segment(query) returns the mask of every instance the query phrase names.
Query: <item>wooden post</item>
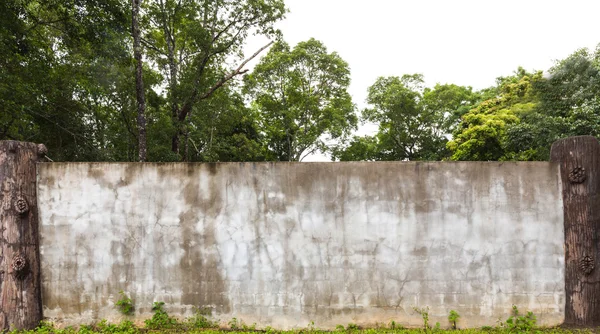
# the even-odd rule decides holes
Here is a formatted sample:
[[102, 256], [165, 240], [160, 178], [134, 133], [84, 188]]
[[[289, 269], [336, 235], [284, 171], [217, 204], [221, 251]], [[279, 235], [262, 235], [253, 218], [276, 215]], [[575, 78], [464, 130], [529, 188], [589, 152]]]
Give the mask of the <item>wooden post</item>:
[[36, 162], [45, 156], [46, 152], [45, 145], [13, 141], [0, 141], [0, 332], [15, 329], [32, 329], [36, 327], [42, 318], [42, 310], [40, 280], [40, 267], [38, 213], [36, 191]]
[[564, 213], [565, 255], [565, 287], [566, 291], [565, 310], [565, 324], [585, 326], [595, 326], [600, 324], [600, 259], [599, 230], [600, 218], [600, 145], [597, 139], [591, 136], [579, 136], [559, 140], [552, 145], [551, 152], [551, 161], [559, 163], [562, 182]]

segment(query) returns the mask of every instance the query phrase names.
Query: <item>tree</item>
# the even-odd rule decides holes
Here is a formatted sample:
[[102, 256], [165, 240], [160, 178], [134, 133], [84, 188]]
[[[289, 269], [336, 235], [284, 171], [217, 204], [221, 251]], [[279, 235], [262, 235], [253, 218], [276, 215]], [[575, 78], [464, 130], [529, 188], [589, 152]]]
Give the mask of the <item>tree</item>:
[[470, 87], [462, 87], [454, 85], [436, 85], [433, 89], [424, 87], [423, 75], [417, 74], [398, 77], [380, 77], [368, 90], [367, 102], [371, 105], [362, 111], [362, 120], [377, 123], [379, 127], [378, 132], [374, 137], [355, 137], [348, 147], [337, 150], [334, 158], [344, 160], [440, 160], [446, 156], [445, 146], [447, 134], [457, 118], [471, 102], [474, 98]]
[[553, 116], [567, 117], [576, 109], [597, 103], [600, 98], [600, 67], [598, 63], [600, 60], [600, 45], [596, 53], [592, 53], [587, 49], [582, 49], [578, 50], [563, 60], [558, 61], [555, 66], [550, 69], [548, 78], [539, 81], [535, 87], [539, 94], [540, 98], [539, 110], [544, 110], [546, 114]]
[[442, 132], [445, 136], [451, 134], [460, 122], [460, 118], [470, 110], [481, 98], [481, 93], [473, 92], [472, 87], [459, 86], [454, 84], [437, 84], [432, 88], [425, 88], [423, 93], [422, 100], [423, 108], [430, 113], [436, 113], [443, 122], [436, 127], [438, 132]]
[[132, 0], [132, 26], [133, 46], [134, 56], [136, 63], [135, 80], [136, 78], [136, 95], [138, 107], [137, 111], [138, 143], [139, 161], [144, 162], [147, 158], [146, 128], [145, 107], [145, 99], [143, 79], [143, 66], [141, 44], [141, 39], [139, 25], [139, 18], [140, 4], [142, 0]]
[[[452, 153], [451, 160], [514, 160], [517, 154], [507, 146], [507, 132], [510, 127], [520, 123], [519, 115], [525, 114], [534, 109], [537, 103], [537, 98], [532, 85], [543, 77], [541, 72], [530, 73], [521, 68], [511, 77], [502, 77], [497, 79], [496, 96], [480, 102], [467, 113], [463, 115], [460, 123], [453, 133], [453, 139], [447, 143], [447, 147]], [[532, 152], [521, 152], [526, 155]]]
[[[119, 110], [118, 106], [128, 105], [131, 100], [127, 90], [120, 89], [132, 74], [124, 75], [131, 67], [131, 58], [128, 48], [129, 32], [127, 25], [126, 7], [118, 0], [101, 1], [57, 0], [39, 1], [31, 0], [21, 1], [7, 0], [0, 3], [0, 34], [2, 58], [0, 68], [0, 107], [4, 112], [0, 114], [0, 139], [28, 140], [47, 143], [55, 160], [113, 160], [113, 153], [128, 155], [130, 151], [113, 151], [114, 134], [107, 131], [112, 119], [129, 114], [125, 108]], [[123, 122], [119, 126], [119, 133], [128, 133]]]
[[552, 143], [563, 137], [582, 135], [600, 136], [600, 69], [598, 65], [600, 58], [599, 49], [594, 54], [585, 48], [577, 51], [565, 59], [557, 62], [548, 72], [548, 76], [543, 78], [541, 72], [530, 73], [519, 67], [513, 76], [497, 78], [496, 96], [492, 96], [464, 115], [461, 124], [454, 132], [454, 138], [447, 146], [453, 153], [452, 159], [460, 160], [548, 160]]
[[424, 111], [420, 105], [424, 83], [423, 76], [419, 74], [398, 77], [379, 77], [374, 84], [368, 88], [367, 102], [373, 107], [364, 109], [362, 113], [363, 120], [379, 124], [378, 142], [380, 143], [382, 160], [418, 160], [430, 147], [432, 142], [442, 138], [434, 136], [435, 129], [430, 125], [441, 122], [438, 114]]
[[[188, 149], [181, 150], [180, 143], [182, 138], [188, 139], [190, 135], [184, 131], [189, 122], [192, 112], [199, 102], [212, 96], [214, 92], [234, 77], [245, 72], [243, 67], [249, 59], [233, 70], [226, 69], [224, 65], [229, 58], [242, 58], [241, 49], [245, 40], [249, 33], [263, 34], [271, 37], [277, 34], [272, 25], [282, 18], [286, 11], [283, 0], [187, 0], [183, 1], [169, 0], [155, 0], [146, 2], [146, 14], [144, 18], [145, 36], [143, 41], [147, 47], [149, 56], [163, 74], [168, 94], [167, 98], [174, 131], [171, 136], [171, 150], [187, 161]], [[257, 53], [249, 58], [256, 57]]]
[[220, 161], [257, 161], [272, 160], [268, 153], [264, 144], [264, 140], [259, 127], [259, 117], [256, 111], [249, 108], [245, 105], [243, 96], [235, 88], [224, 87], [216, 92], [213, 97], [199, 102], [199, 108], [191, 116], [190, 123], [186, 130], [189, 134], [189, 141], [191, 145], [189, 159], [193, 161], [215, 162]]
[[350, 70], [348, 65], [336, 52], [328, 53], [322, 42], [312, 39], [297, 44], [292, 50], [286, 42], [277, 42], [256, 66], [252, 74], [245, 76], [246, 89], [253, 99], [253, 108], [259, 113], [268, 149], [278, 161], [300, 161], [308, 155], [317, 151], [325, 152], [327, 148], [326, 141], [343, 137], [356, 126], [357, 120], [351, 98], [347, 91], [350, 81]]
[[[0, 114], [0, 139], [31, 140], [48, 144], [54, 160], [134, 161], [144, 159], [144, 137], [146, 137], [147, 160], [172, 161], [188, 159], [190, 142], [186, 139], [179, 150], [179, 139], [190, 138], [190, 133], [203, 123], [192, 117], [192, 110], [209, 118], [215, 116], [198, 111], [199, 107], [211, 105], [204, 102], [244, 71], [241, 50], [248, 33], [257, 33], [272, 36], [278, 35], [271, 25], [286, 13], [282, 1], [276, 0], [234, 2], [230, 0], [208, 1], [134, 0], [130, 3], [114, 0], [46, 0], [9, 0], [0, 2], [0, 108], [8, 112]], [[136, 20], [139, 28], [139, 46], [135, 33]], [[233, 70], [231, 62], [239, 62]]]
[[586, 49], [581, 49], [564, 59], [559, 61], [548, 72], [548, 77], [533, 81], [533, 90], [537, 96], [538, 102], [534, 107], [517, 113], [520, 122], [507, 127], [505, 145], [508, 151], [513, 153], [511, 158], [519, 160], [548, 160], [552, 143], [561, 138], [572, 136], [585, 135], [600, 136], [600, 48], [593, 53]]
[[378, 136], [353, 136], [347, 145], [333, 147], [331, 156], [333, 161], [374, 161], [383, 160], [381, 154], [382, 150]]

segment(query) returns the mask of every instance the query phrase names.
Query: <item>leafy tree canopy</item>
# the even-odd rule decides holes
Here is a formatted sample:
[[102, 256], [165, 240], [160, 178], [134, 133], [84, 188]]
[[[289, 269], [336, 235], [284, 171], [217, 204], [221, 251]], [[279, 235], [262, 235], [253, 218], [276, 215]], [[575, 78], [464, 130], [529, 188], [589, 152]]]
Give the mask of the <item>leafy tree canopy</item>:
[[508, 128], [506, 145], [509, 150], [515, 152], [512, 158], [520, 160], [548, 160], [552, 143], [561, 138], [580, 135], [600, 136], [600, 54], [597, 50], [594, 54], [584, 49], [577, 51], [565, 59], [557, 62], [548, 72], [548, 76], [534, 83], [534, 89], [539, 98], [539, 102], [535, 108], [519, 114], [521, 122]]
[[413, 74], [400, 77], [380, 77], [368, 90], [367, 102], [370, 106], [362, 111], [362, 120], [379, 124], [377, 135], [362, 137], [354, 137], [348, 145], [335, 148], [333, 155], [334, 159], [343, 160], [441, 160], [448, 155], [445, 145], [448, 135], [456, 125], [461, 115], [467, 111], [477, 98], [470, 87], [463, 87], [451, 84], [437, 85], [433, 88], [424, 88], [423, 76], [419, 74]]
[[347, 90], [350, 83], [350, 70], [348, 64], [335, 52], [329, 53], [323, 43], [314, 39], [299, 43], [293, 49], [285, 42], [276, 43], [250, 74], [245, 78], [246, 90], [253, 99], [252, 107], [260, 116], [260, 123], [269, 152], [278, 161], [300, 161], [309, 154], [319, 151], [323, 152], [327, 151], [327, 141], [343, 137], [356, 127], [357, 119], [354, 106]]
[[497, 96], [482, 101], [463, 116], [459, 125], [453, 132], [453, 139], [447, 143], [447, 147], [452, 153], [451, 160], [504, 160], [509, 159], [513, 156], [513, 152], [508, 151], [505, 144], [508, 126], [520, 123], [519, 115], [527, 113], [535, 108], [537, 101], [533, 87], [533, 83], [542, 79], [542, 72], [530, 73], [519, 67], [513, 76], [498, 78]]

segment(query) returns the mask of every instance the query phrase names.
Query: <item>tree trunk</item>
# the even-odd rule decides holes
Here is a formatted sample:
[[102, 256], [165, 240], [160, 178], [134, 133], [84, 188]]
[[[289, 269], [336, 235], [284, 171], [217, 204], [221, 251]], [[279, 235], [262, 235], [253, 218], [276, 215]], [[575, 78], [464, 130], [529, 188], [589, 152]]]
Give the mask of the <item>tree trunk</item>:
[[45, 155], [46, 150], [43, 145], [13, 141], [0, 141], [0, 331], [19, 329], [32, 329], [36, 327], [42, 318], [42, 310], [40, 280], [40, 265], [37, 198], [36, 193], [36, 162]]
[[587, 136], [580, 136], [559, 140], [552, 145], [551, 154], [551, 161], [559, 163], [562, 182], [564, 213], [565, 255], [565, 324], [585, 326], [594, 326], [600, 324], [600, 271], [595, 264], [600, 257], [599, 251], [600, 197], [600, 145], [595, 137]]
[[172, 121], [175, 128], [175, 132], [172, 137], [172, 152], [179, 154], [180, 152], [180, 137], [182, 133], [181, 127], [182, 121], [180, 118], [180, 113], [179, 106], [175, 92], [178, 80], [178, 64], [176, 60], [176, 45], [174, 33], [169, 27], [169, 19], [166, 14], [166, 10], [162, 4], [162, 26], [167, 48], [167, 56], [169, 68], [169, 87], [168, 87]]
[[138, 106], [137, 122], [138, 130], [138, 157], [140, 162], [146, 161], [147, 157], [146, 127], [145, 106], [145, 98], [143, 78], [143, 68], [141, 44], [140, 35], [139, 24], [138, 20], [141, 0], [132, 0], [132, 27], [133, 43], [134, 57], [136, 61], [136, 94]]

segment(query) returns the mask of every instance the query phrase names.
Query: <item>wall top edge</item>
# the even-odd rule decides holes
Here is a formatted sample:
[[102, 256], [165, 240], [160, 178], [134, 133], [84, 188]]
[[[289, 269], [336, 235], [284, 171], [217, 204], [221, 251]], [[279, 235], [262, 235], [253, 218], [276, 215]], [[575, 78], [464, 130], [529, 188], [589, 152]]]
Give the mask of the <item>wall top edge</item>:
[[276, 161], [268, 162], [41, 162], [40, 165], [49, 166], [82, 165], [110, 165], [155, 166], [178, 165], [184, 166], [189, 165], [279, 165], [456, 165], [460, 164], [471, 165], [495, 165], [499, 166], [506, 165], [541, 166], [551, 166], [558, 165], [558, 162], [540, 161], [347, 161], [341, 162], [337, 161], [325, 162], [298, 162]]

